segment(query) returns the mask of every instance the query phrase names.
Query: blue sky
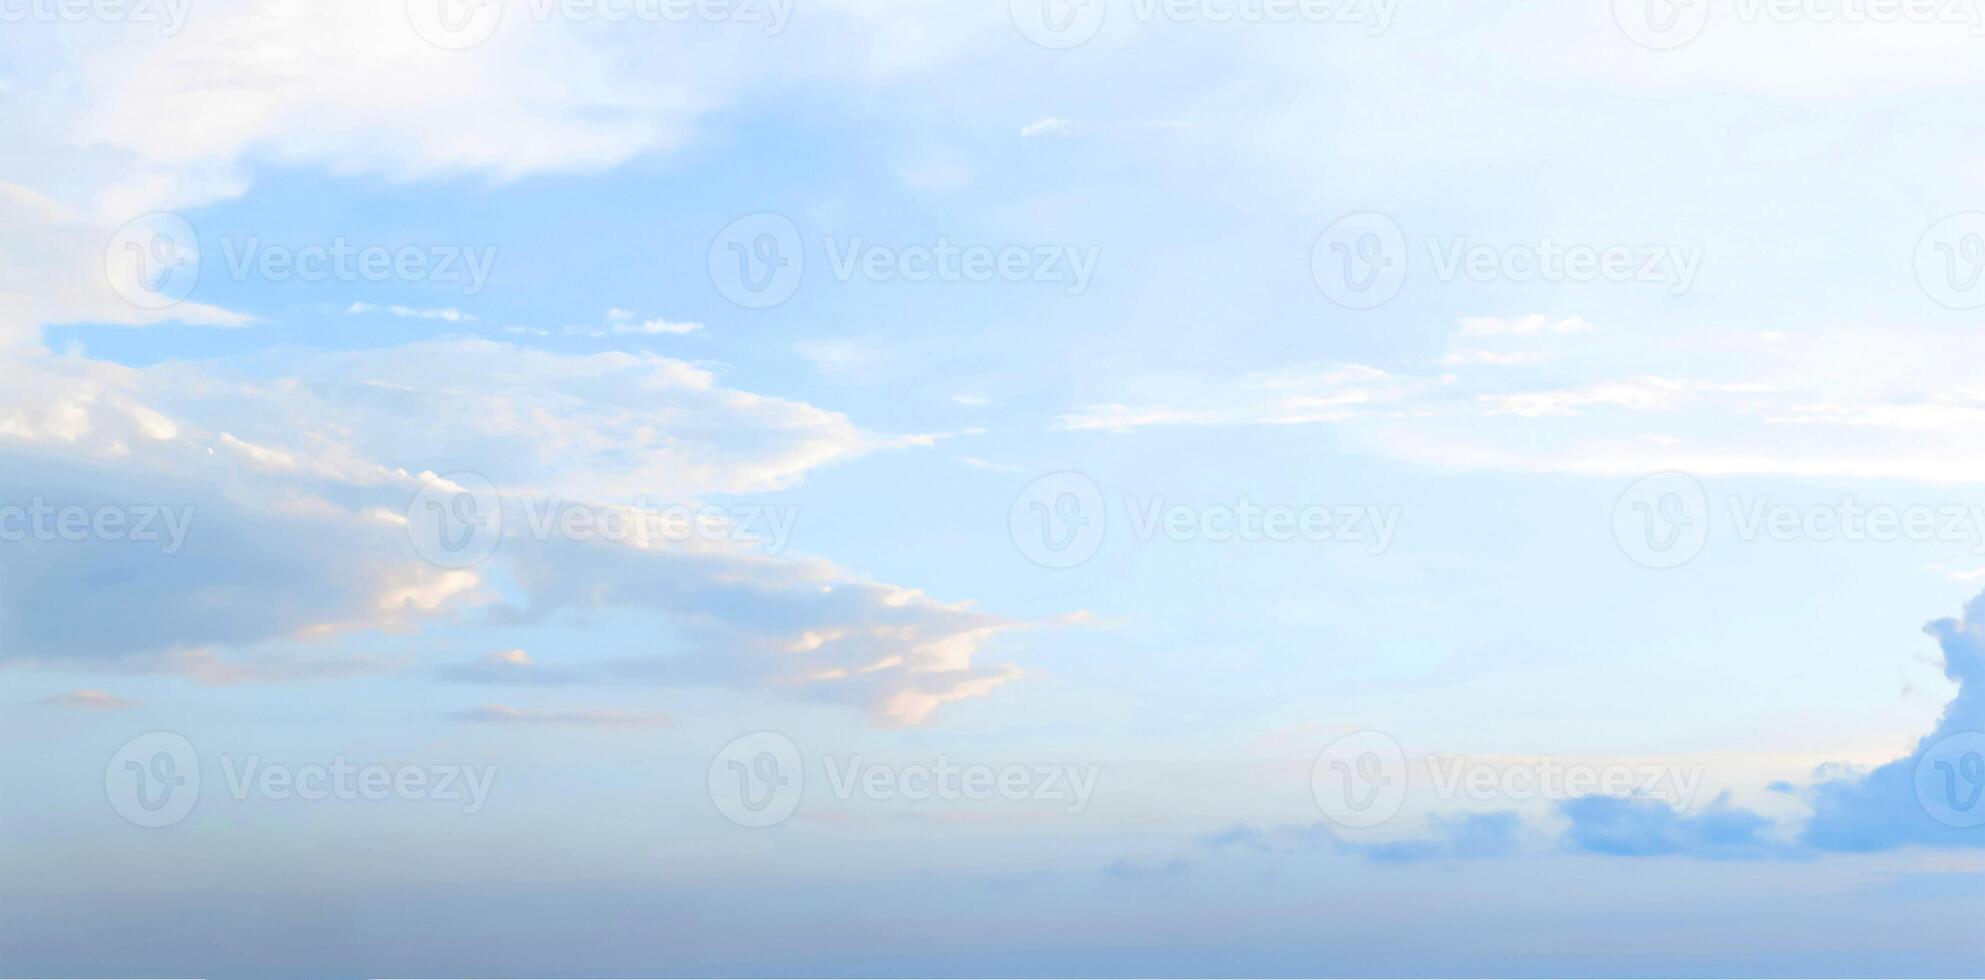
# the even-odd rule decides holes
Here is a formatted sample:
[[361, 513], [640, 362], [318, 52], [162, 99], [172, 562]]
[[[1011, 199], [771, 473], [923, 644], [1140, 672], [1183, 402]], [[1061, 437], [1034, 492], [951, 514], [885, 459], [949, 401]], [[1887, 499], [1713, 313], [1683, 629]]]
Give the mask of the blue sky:
[[0, 3], [0, 630], [0, 882], [0, 975], [1975, 975], [1985, 962], [1973, 920], [1985, 887], [1985, 469], [1966, 452], [1985, 432], [1978, 363], [1985, 239], [1974, 7], [1688, 3], [808, 2], [676, 5], [364, 0], [337, 5], [164, 0], [141, 8]]

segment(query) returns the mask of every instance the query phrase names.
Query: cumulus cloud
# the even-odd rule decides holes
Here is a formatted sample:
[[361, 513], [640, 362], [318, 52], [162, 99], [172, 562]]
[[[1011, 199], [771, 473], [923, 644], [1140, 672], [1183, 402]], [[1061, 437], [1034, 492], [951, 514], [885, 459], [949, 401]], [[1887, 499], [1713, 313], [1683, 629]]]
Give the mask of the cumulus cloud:
[[[1942, 785], [1938, 763], [1945, 764], [1960, 796], [1969, 789], [1985, 789], [1985, 771], [1966, 773], [1962, 752], [1939, 751], [1962, 745], [1956, 741], [1985, 731], [1985, 594], [1968, 603], [1961, 618], [1947, 618], [1928, 624], [1924, 630], [1936, 639], [1942, 651], [1944, 672], [1959, 688], [1934, 729], [1922, 738], [1909, 754], [1864, 773], [1822, 772], [1822, 778], [1800, 793], [1814, 809], [1799, 838], [1806, 845], [1827, 851], [1872, 851], [1912, 844], [1985, 847], [1985, 833], [1934, 819], [1931, 808]], [[1919, 793], [1919, 780], [1927, 781], [1933, 803], [1926, 806]]]
[[1720, 798], [1700, 813], [1683, 813], [1659, 800], [1592, 796], [1567, 800], [1559, 804], [1557, 811], [1571, 822], [1563, 840], [1570, 849], [1611, 856], [1638, 857], [1676, 855], [1719, 859], [1758, 858], [1784, 852], [1784, 848], [1768, 840], [1770, 821], [1750, 811], [1730, 805], [1727, 798]]
[[1730, 803], [1726, 796], [1700, 813], [1682, 813], [1656, 801], [1590, 797], [1561, 803], [1558, 812], [1572, 822], [1564, 841], [1574, 849], [1609, 855], [1638, 856], [1673, 854], [1718, 858], [1776, 857], [1818, 852], [1870, 852], [1906, 846], [1985, 847], [1985, 834], [1963, 824], [1969, 806], [1979, 806], [1976, 791], [1985, 789], [1985, 769], [1965, 770], [1965, 756], [1985, 743], [1985, 597], [1968, 603], [1962, 618], [1941, 619], [1925, 627], [1943, 649], [1945, 674], [1959, 686], [1934, 729], [1919, 740], [1912, 752], [1868, 771], [1852, 771], [1839, 766], [1825, 766], [1807, 786], [1780, 783], [1772, 788], [1804, 799], [1812, 813], [1794, 830], [1797, 844], [1778, 842], [1779, 831], [1768, 818]]
[[[171, 364], [139, 370], [46, 353], [8, 364], [25, 382], [0, 398], [0, 498], [80, 508], [156, 508], [189, 517], [182, 547], [129, 539], [27, 540], [0, 553], [0, 659], [73, 669], [172, 671], [210, 684], [317, 679], [403, 668], [404, 664], [359, 653], [327, 655], [324, 645], [340, 638], [446, 628], [455, 622], [537, 622], [557, 614], [657, 616], [683, 638], [678, 655], [622, 670], [669, 682], [780, 687], [800, 696], [862, 706], [889, 723], [920, 724], [946, 703], [987, 694], [1016, 675], [1011, 668], [976, 665], [979, 649], [1023, 623], [850, 574], [821, 559], [764, 555], [748, 539], [575, 540], [532, 532], [541, 508], [626, 509], [636, 496], [685, 504], [793, 486], [812, 470], [887, 448], [928, 444], [929, 438], [875, 435], [834, 411], [724, 387], [711, 371], [671, 359], [629, 354], [562, 356], [480, 341], [446, 341], [373, 352], [264, 354], [219, 364]], [[414, 551], [405, 514], [436, 472], [477, 472], [500, 488], [505, 524], [496, 557], [478, 568], [438, 568]], [[499, 676], [490, 664], [444, 673], [456, 680]], [[490, 585], [499, 573], [522, 588], [505, 596]]]

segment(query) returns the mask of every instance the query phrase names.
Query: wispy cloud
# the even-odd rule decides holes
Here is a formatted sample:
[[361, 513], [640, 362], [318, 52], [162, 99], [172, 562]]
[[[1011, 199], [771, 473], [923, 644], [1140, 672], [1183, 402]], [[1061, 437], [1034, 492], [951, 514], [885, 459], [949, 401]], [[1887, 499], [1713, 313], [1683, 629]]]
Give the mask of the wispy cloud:
[[43, 706], [90, 710], [120, 710], [138, 706], [141, 702], [121, 697], [97, 689], [80, 689], [41, 699], [35, 703]]
[[396, 317], [427, 320], [438, 320], [452, 323], [476, 321], [476, 317], [451, 307], [441, 308], [417, 308], [400, 305], [381, 306], [362, 302], [355, 302], [346, 308], [345, 312], [350, 315], [360, 315], [378, 313], [385, 313]]
[[492, 704], [457, 712], [448, 716], [453, 720], [470, 723], [536, 726], [640, 729], [666, 727], [672, 723], [669, 717], [661, 713], [636, 712], [602, 709], [534, 710]]

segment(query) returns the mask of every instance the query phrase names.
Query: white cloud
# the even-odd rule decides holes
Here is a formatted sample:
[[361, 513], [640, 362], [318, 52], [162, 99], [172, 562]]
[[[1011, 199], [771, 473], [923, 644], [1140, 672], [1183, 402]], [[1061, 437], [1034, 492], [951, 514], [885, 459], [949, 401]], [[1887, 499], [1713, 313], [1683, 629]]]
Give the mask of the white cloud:
[[1033, 138], [1044, 136], [1069, 135], [1075, 130], [1077, 124], [1069, 120], [1050, 116], [1041, 118], [1022, 127], [1019, 134], [1024, 138]]
[[[779, 687], [805, 697], [863, 706], [892, 723], [920, 723], [938, 706], [1003, 684], [1013, 671], [973, 665], [980, 648], [1024, 624], [853, 575], [819, 559], [765, 556], [726, 539], [682, 545], [533, 538], [521, 502], [558, 497], [577, 507], [647, 495], [680, 502], [789, 487], [815, 469], [888, 448], [930, 444], [931, 436], [880, 436], [812, 405], [725, 388], [711, 371], [668, 358], [619, 353], [567, 357], [485, 341], [441, 341], [375, 351], [268, 354], [222, 366], [172, 363], [139, 370], [46, 354], [0, 362], [24, 380], [0, 394], [0, 496], [88, 507], [134, 502], [186, 508], [194, 519], [183, 550], [171, 555], [130, 542], [24, 542], [0, 552], [0, 576], [17, 585], [0, 597], [0, 657], [50, 667], [167, 671], [210, 684], [315, 680], [402, 669], [404, 663], [341, 650], [341, 638], [445, 629], [462, 620], [523, 622], [560, 614], [662, 617], [699, 649], [689, 670], [663, 663], [619, 667], [670, 682]], [[472, 569], [438, 569], [413, 552], [402, 516], [431, 471], [479, 470], [506, 495], [505, 537], [492, 563]], [[488, 584], [496, 569], [519, 590], [502, 599]], [[116, 596], [118, 616], [102, 615], [105, 596]], [[111, 592], [77, 585], [98, 580], [116, 583]]]
[[[1088, 404], [1061, 416], [1064, 428], [1121, 432], [1160, 426], [1335, 424], [1373, 451], [1432, 466], [1562, 472], [1615, 477], [1671, 469], [1709, 476], [1740, 474], [1985, 482], [1985, 462], [1948, 449], [1985, 440], [1985, 410], [1971, 374], [1975, 355], [1966, 336], [1946, 332], [1835, 328], [1811, 331], [1799, 344], [1718, 330], [1675, 331], [1659, 345], [1646, 345], [1629, 332], [1594, 333], [1560, 371], [1596, 379], [1570, 385], [1538, 387], [1534, 369], [1513, 373], [1495, 360], [1475, 362], [1488, 370], [1420, 376], [1361, 366], [1263, 372], [1230, 379], [1168, 377], [1146, 387], [1176, 393], [1165, 402]], [[1505, 337], [1587, 332], [1589, 327], [1553, 328], [1580, 319], [1475, 321], [1460, 332]], [[1722, 378], [1688, 377], [1681, 371], [1713, 367]]]
[[454, 308], [414, 308], [396, 304], [383, 307], [373, 304], [355, 302], [345, 309], [345, 313], [352, 315], [358, 315], [382, 312], [402, 318], [442, 320], [448, 322], [463, 322], [476, 321], [476, 317]]

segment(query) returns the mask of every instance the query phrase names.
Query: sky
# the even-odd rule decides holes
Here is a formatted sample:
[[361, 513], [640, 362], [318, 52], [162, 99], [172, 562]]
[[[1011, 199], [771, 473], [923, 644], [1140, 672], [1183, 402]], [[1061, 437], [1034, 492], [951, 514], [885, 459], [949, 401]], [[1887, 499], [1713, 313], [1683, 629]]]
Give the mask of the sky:
[[1985, 112], [1976, 99], [1985, 10], [1969, 0], [1553, 0], [1511, 5], [1409, 0], [4, 0], [0, 0], [0, 741], [0, 976], [1977, 976], [1985, 962], [1985, 460], [1985, 345]]

